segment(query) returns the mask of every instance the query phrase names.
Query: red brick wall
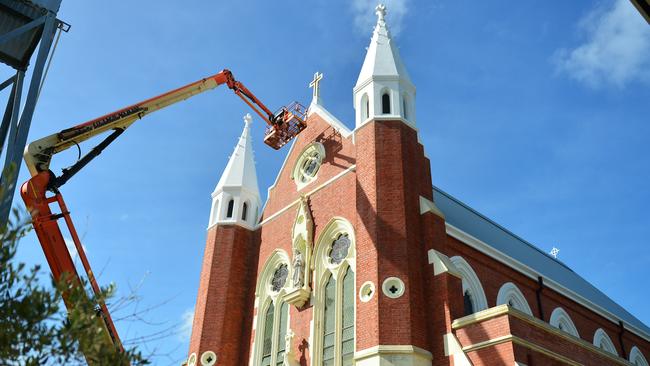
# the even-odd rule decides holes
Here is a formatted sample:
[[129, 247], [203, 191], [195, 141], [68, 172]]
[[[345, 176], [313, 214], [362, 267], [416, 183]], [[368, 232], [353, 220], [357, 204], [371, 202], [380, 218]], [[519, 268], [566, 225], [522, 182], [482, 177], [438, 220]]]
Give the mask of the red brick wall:
[[422, 173], [424, 159], [422, 147], [418, 144], [416, 132], [400, 121], [371, 121], [356, 131], [357, 157], [357, 239], [359, 270], [357, 281], [358, 285], [370, 279], [380, 288], [384, 280], [389, 277], [399, 277], [405, 284], [406, 292], [399, 299], [392, 299], [379, 292], [370, 302], [357, 304], [358, 323], [372, 329], [357, 328], [357, 349], [364, 349], [379, 344], [411, 344], [425, 349], [429, 349], [426, 309], [422, 272], [426, 267], [426, 254], [423, 249], [420, 232], [419, 196], [424, 186], [422, 178], [429, 175]]
[[[338, 133], [318, 115], [312, 115], [308, 121], [308, 127], [299, 135], [283, 169], [279, 174], [277, 184], [272, 189], [262, 217], [269, 217], [299, 199], [301, 193], [310, 192], [328, 180], [343, 172], [355, 163], [355, 148], [350, 137], [346, 138]], [[338, 217], [346, 218], [355, 226], [355, 187], [356, 177], [354, 172], [350, 172], [317, 192], [309, 196], [309, 203], [314, 225], [314, 244], [331, 218]], [[263, 225], [260, 231], [261, 239], [259, 251], [258, 273], [275, 249], [282, 249], [291, 257], [292, 253], [291, 244], [292, 229], [295, 221], [299, 205], [295, 204]], [[315, 180], [299, 191], [291, 177], [295, 162], [304, 148], [313, 141], [321, 142], [325, 149], [325, 158]], [[310, 334], [310, 322], [313, 317], [313, 305], [308, 303], [301, 309], [297, 309], [293, 306], [290, 307], [290, 328], [295, 334], [293, 346], [300, 364], [305, 366], [312, 364], [309, 358], [310, 348], [309, 340]], [[316, 290], [313, 284], [309, 278], [312, 291]], [[253, 333], [249, 342], [253, 342]]]
[[252, 328], [252, 313], [254, 294], [254, 280], [256, 276], [257, 258], [256, 233], [238, 226], [230, 225], [217, 225], [208, 230], [200, 281], [190, 343], [190, 354], [195, 352], [199, 358], [203, 352], [210, 350], [217, 354], [220, 364], [229, 365], [240, 365], [247, 361], [249, 349], [247, 340]]
[[[497, 292], [505, 282], [513, 282], [523, 293], [535, 317], [540, 317], [536, 297], [537, 281], [520, 273], [513, 269], [474, 249], [452, 237], [448, 236], [445, 247], [440, 250], [450, 257], [460, 255], [470, 264], [480, 280], [487, 298], [489, 307], [496, 306]], [[617, 324], [549, 288], [545, 288], [542, 292], [542, 307], [544, 311], [544, 320], [548, 323], [553, 310], [558, 307], [562, 307], [570, 316], [579, 332], [581, 338], [588, 342], [593, 343], [593, 337], [597, 328], [602, 328], [608, 335], [616, 347], [618, 354], [622, 356], [620, 344], [618, 337], [619, 329]], [[623, 334], [626, 348], [625, 356], [629, 355], [630, 350], [635, 344], [646, 355], [650, 355], [650, 343], [628, 331]]]

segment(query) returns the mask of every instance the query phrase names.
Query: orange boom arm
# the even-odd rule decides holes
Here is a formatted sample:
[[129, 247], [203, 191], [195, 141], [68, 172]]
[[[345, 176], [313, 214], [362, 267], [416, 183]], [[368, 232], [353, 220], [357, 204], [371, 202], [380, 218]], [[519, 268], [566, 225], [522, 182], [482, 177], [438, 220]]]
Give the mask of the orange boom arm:
[[[73, 241], [93, 292], [97, 295], [100, 290], [78, 236], [68, 210], [58, 189], [97, 156], [133, 123], [149, 114], [208, 90], [225, 84], [260, 116], [268, 125], [265, 136], [265, 143], [275, 149], [279, 149], [305, 128], [305, 108], [295, 102], [273, 113], [251, 92], [241, 82], [236, 81], [229, 70], [224, 70], [216, 74], [165, 93], [45, 137], [30, 143], [25, 150], [24, 159], [32, 177], [21, 186], [21, 195], [32, 217], [33, 226], [55, 280], [60, 282], [63, 278], [80, 286], [82, 282], [65, 242], [58, 220], [62, 218]], [[61, 176], [56, 176], [49, 169], [52, 157], [56, 154], [93, 137], [112, 130], [106, 138], [70, 167], [63, 169]], [[122, 345], [105, 303], [99, 303], [99, 307], [103, 326], [105, 346], [115, 348], [117, 352], [123, 352]], [[64, 293], [64, 301], [69, 310], [73, 305]], [[58, 209], [53, 210], [50, 205], [58, 204]], [[48, 191], [54, 193], [48, 197]]]

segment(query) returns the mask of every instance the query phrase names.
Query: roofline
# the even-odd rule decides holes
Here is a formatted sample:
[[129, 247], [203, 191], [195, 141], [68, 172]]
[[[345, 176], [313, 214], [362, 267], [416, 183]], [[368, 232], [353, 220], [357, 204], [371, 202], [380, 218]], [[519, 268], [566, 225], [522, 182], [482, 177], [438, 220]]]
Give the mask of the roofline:
[[469, 206], [462, 202], [457, 199], [448, 193], [436, 186], [434, 184], [432, 188], [445, 196], [481, 218], [504, 232], [509, 235], [543, 255], [556, 262], [572, 272], [578, 274], [574, 271], [567, 265], [561, 261], [547, 253], [543, 251], [538, 247], [517, 235], [512, 232]]
[[[447, 234], [496, 260], [505, 264], [522, 274], [536, 281], [541, 274], [536, 270], [457, 227], [445, 221]], [[558, 293], [601, 316], [617, 325], [621, 322], [623, 327], [646, 341], [650, 341], [650, 333], [645, 331], [623, 319], [600, 305], [591, 301], [583, 296], [561, 284], [551, 278], [544, 276], [544, 282], [547, 287], [552, 289]], [[549, 255], [525, 240], [496, 223], [434, 185], [433, 189], [491, 224], [525, 244], [548, 257], [580, 277], [582, 277], [565, 264]], [[590, 282], [585, 280], [590, 286], [595, 287]], [[628, 312], [630, 316], [636, 319], [634, 315]], [[615, 304], [620, 305], [612, 300]], [[644, 323], [638, 319], [640, 323]]]
[[650, 0], [630, 0], [632, 3], [649, 24], [650, 24]]

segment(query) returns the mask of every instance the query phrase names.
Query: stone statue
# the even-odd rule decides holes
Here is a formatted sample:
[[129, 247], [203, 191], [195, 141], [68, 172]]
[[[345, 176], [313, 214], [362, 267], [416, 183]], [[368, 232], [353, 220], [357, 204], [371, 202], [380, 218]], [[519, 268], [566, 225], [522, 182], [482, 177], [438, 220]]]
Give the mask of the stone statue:
[[290, 329], [286, 332], [285, 339], [285, 351], [283, 359], [283, 366], [292, 366], [296, 364], [297, 363], [293, 360], [294, 358], [294, 354], [292, 346], [292, 342], [295, 335], [293, 331]]
[[296, 247], [294, 250], [293, 269], [294, 267], [293, 278], [293, 282], [294, 288], [302, 288], [304, 284], [304, 277], [305, 263], [304, 258], [301, 252]]

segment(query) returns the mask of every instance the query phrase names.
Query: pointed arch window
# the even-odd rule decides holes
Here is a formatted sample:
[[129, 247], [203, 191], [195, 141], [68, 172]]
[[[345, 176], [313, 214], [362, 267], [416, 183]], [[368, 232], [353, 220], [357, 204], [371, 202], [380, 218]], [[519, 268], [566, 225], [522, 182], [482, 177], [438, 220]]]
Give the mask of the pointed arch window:
[[322, 360], [324, 366], [333, 366], [335, 361], [335, 327], [336, 293], [336, 281], [331, 275], [325, 287], [324, 308], [323, 325], [323, 351]]
[[368, 119], [370, 114], [369, 113], [369, 101], [368, 94], [364, 93], [362, 97], [361, 96], [360, 111], [361, 115], [360, 122], [362, 122]]
[[526, 300], [525, 296], [523, 294], [516, 285], [510, 282], [503, 284], [499, 290], [497, 296], [497, 305], [506, 304], [513, 308], [532, 316], [532, 311]]
[[327, 225], [318, 239], [315, 248], [315, 286], [314, 290], [315, 298], [314, 314], [315, 324], [313, 336], [314, 342], [313, 364], [327, 366], [344, 366], [353, 365], [353, 360], [355, 348], [355, 306], [356, 302], [355, 277], [355, 251], [354, 236], [351, 225], [343, 219], [334, 219]]
[[450, 259], [460, 273], [462, 281], [462, 291], [464, 306], [464, 315], [469, 315], [488, 308], [485, 293], [478, 277], [469, 263], [462, 257], [455, 256]]
[[234, 203], [234, 199], [230, 199], [228, 203], [227, 210], [226, 218], [231, 218], [233, 217]]
[[277, 249], [267, 261], [260, 274], [256, 289], [257, 302], [260, 306], [258, 314], [255, 319], [255, 335], [253, 353], [253, 365], [270, 366], [283, 366], [284, 356], [287, 351], [285, 337], [289, 329], [289, 304], [284, 301], [288, 285], [289, 263], [288, 255], [283, 251]]
[[387, 91], [382, 94], [381, 103], [382, 101], [382, 114], [390, 114], [391, 112], [390, 100], [390, 96], [388, 91]]
[[246, 202], [244, 202], [242, 206], [242, 214], [241, 219], [244, 221], [248, 220], [247, 219], [248, 203]]

